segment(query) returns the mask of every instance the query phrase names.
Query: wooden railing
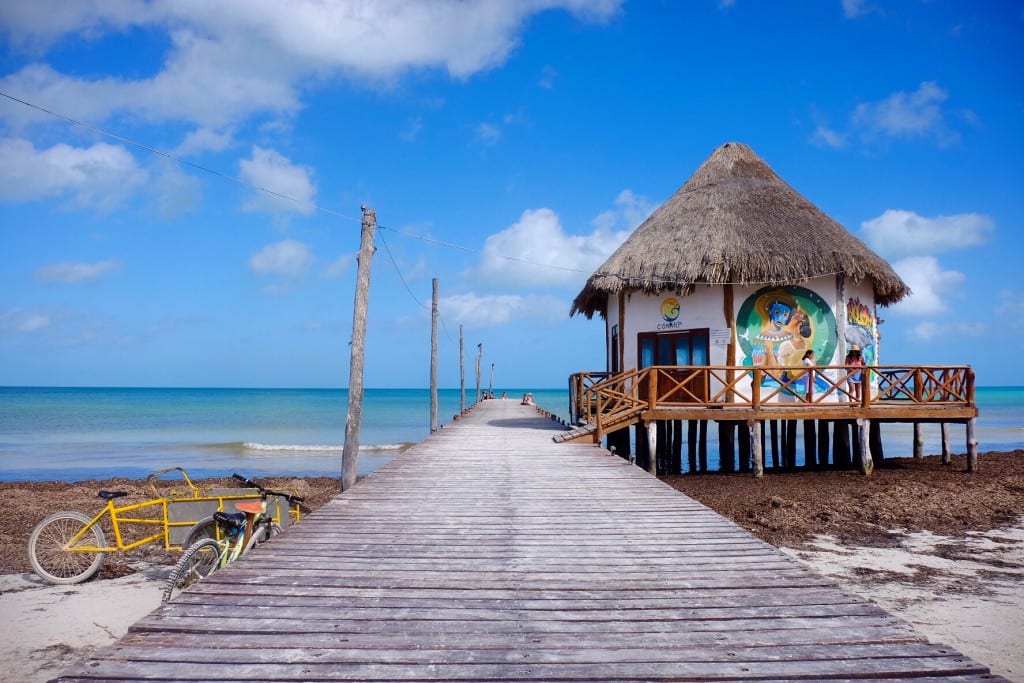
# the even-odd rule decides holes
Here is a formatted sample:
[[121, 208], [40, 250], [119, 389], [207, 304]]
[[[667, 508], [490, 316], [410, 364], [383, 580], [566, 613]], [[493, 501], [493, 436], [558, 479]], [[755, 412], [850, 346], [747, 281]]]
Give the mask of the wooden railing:
[[[811, 368], [767, 368], [742, 366], [654, 366], [638, 370], [629, 370], [613, 376], [602, 372], [578, 373], [570, 377], [570, 414], [575, 423], [596, 425], [597, 433], [606, 433], [625, 423], [633, 424], [643, 412], [675, 407], [712, 408], [759, 408], [776, 406], [839, 407], [896, 405], [947, 406], [974, 407], [974, 373], [969, 366], [878, 366], [874, 367], [826, 366]], [[855, 391], [850, 382], [860, 372], [860, 392]]]

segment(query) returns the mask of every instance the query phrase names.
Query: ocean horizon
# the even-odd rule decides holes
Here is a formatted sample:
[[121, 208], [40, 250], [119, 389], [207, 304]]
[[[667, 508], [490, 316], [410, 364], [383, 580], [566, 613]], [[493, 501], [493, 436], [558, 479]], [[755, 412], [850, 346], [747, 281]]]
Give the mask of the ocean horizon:
[[[344, 437], [348, 389], [0, 387], [0, 481], [58, 480], [67, 482], [115, 477], [140, 478], [159, 470], [180, 466], [195, 478], [227, 476], [236, 471], [247, 476], [339, 476]], [[412, 444], [430, 436], [430, 389], [365, 389], [360, 434], [359, 475], [367, 475]], [[977, 388], [979, 452], [1024, 449], [1024, 387], [981, 387]], [[568, 417], [568, 389], [494, 388], [517, 402], [529, 391], [539, 406], [567, 421]], [[882, 432], [886, 458], [912, 455], [912, 427], [908, 424], [884, 424]], [[461, 411], [461, 389], [438, 389], [438, 423], [442, 429]], [[940, 433], [938, 424], [925, 426], [925, 453], [940, 453]], [[952, 447], [955, 453], [966, 452], [965, 427], [950, 424]], [[709, 456], [716, 452], [715, 430], [709, 430]], [[475, 387], [466, 390], [466, 407], [472, 407]]]

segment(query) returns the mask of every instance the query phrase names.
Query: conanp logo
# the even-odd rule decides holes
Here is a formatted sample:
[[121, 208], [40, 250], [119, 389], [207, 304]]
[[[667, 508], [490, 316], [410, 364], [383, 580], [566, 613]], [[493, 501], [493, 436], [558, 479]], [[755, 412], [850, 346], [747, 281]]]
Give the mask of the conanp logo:
[[673, 297], [669, 297], [664, 299], [661, 305], [661, 314], [666, 322], [673, 322], [678, 318], [680, 311], [679, 301]]

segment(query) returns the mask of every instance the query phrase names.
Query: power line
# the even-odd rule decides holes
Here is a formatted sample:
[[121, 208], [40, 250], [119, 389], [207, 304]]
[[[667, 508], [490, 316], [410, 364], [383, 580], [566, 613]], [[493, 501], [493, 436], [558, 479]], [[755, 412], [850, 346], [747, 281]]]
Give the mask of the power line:
[[[97, 134], [134, 147], [239, 185], [301, 206], [308, 203], [304, 200], [254, 184], [236, 176], [192, 162], [170, 153], [81, 121], [2, 91], [0, 96]], [[433, 244], [474, 254], [482, 254], [481, 250], [450, 242], [384, 226], [379, 224], [377, 229], [390, 231], [400, 235]], [[512, 256], [498, 255], [501, 259], [533, 266], [569, 272], [582, 273], [587, 272], [580, 269], [535, 262]], [[353, 217], [314, 203], [313, 208], [319, 212], [361, 224], [361, 218]]]
[[[0, 96], [98, 134], [162, 157], [237, 184], [293, 203], [300, 206], [308, 203], [289, 195], [256, 185], [238, 177], [192, 162], [170, 153], [144, 144], [86, 123], [19, 98], [0, 90]], [[330, 215], [361, 224], [361, 219], [349, 216], [317, 204], [313, 204], [314, 210]]]

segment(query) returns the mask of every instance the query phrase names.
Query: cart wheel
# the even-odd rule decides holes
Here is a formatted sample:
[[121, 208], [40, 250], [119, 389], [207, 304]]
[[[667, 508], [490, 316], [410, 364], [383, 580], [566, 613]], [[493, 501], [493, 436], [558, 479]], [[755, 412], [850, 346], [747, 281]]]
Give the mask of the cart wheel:
[[220, 544], [213, 539], [203, 538], [188, 548], [179, 559], [167, 578], [161, 602], [166, 602], [174, 598], [186, 588], [206, 577], [216, 570], [221, 550]]
[[[53, 584], [73, 584], [87, 580], [97, 573], [103, 561], [104, 553], [90, 550], [78, 550], [68, 546], [68, 542], [91, 522], [91, 518], [81, 513], [64, 511], [52, 514], [39, 523], [34, 529], [29, 539], [28, 552], [31, 565], [36, 574]], [[103, 532], [99, 525], [94, 525], [76, 542], [77, 547], [104, 548], [106, 544]]]
[[217, 540], [217, 526], [212, 516], [201, 519], [190, 528], [182, 548], [187, 549], [202, 539], [207, 538]]

